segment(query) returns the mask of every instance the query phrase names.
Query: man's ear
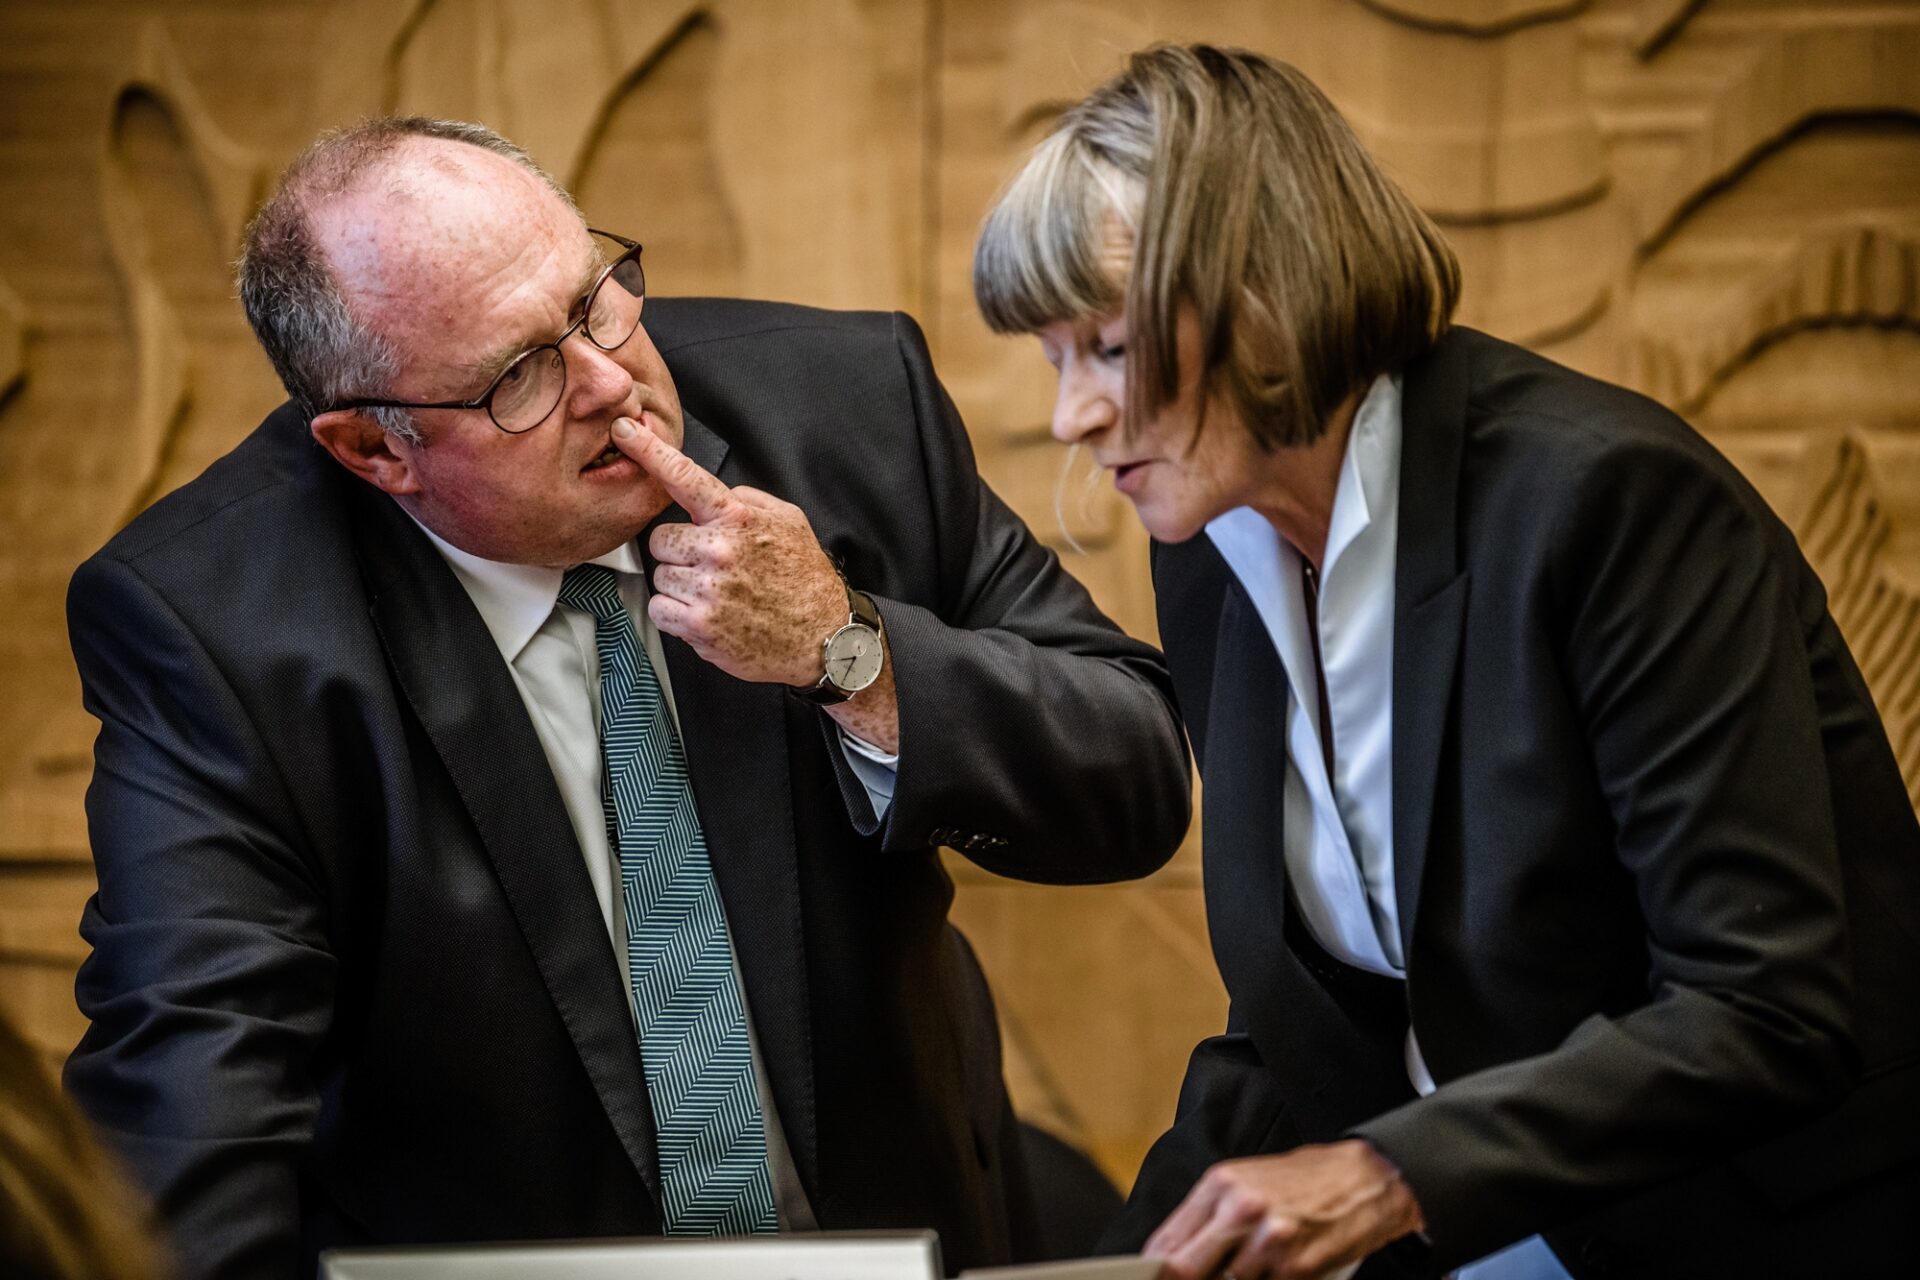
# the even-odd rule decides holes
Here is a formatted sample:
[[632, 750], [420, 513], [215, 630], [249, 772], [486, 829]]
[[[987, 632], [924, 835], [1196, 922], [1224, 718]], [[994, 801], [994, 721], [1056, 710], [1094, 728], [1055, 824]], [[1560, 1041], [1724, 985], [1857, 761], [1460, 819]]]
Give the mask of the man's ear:
[[415, 446], [389, 435], [370, 415], [356, 409], [336, 409], [319, 414], [310, 421], [310, 431], [314, 440], [348, 470], [383, 492], [396, 497], [417, 494], [422, 487], [411, 463]]

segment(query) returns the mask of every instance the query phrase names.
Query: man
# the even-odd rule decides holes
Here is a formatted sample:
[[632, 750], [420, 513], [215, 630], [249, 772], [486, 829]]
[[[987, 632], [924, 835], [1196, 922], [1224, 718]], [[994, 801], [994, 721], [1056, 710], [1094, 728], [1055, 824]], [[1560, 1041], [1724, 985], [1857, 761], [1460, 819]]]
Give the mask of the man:
[[77, 987], [91, 1024], [66, 1081], [152, 1189], [195, 1275], [276, 1276], [309, 1271], [319, 1248], [350, 1243], [932, 1225], [953, 1267], [1006, 1259], [1014, 1246], [1020, 1177], [985, 984], [944, 913], [952, 891], [932, 847], [951, 843], [996, 872], [1061, 882], [1141, 875], [1167, 857], [1187, 821], [1186, 763], [1157, 656], [1120, 635], [975, 474], [963, 433], [910, 321], [730, 302], [647, 303], [637, 244], [588, 230], [568, 200], [512, 145], [475, 126], [409, 119], [372, 122], [323, 139], [293, 166], [250, 230], [240, 280], [250, 318], [293, 397], [233, 453], [136, 521], [75, 575], [69, 619], [90, 708], [102, 721], [89, 809], [100, 887], [82, 926], [94, 949]]

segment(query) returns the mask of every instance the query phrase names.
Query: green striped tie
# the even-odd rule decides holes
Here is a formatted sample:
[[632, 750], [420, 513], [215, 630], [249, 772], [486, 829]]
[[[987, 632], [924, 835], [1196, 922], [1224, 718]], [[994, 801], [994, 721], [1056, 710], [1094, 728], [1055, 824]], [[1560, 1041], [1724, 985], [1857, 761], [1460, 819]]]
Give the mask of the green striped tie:
[[611, 569], [583, 564], [566, 573], [558, 600], [594, 617], [602, 691], [603, 802], [609, 833], [618, 847], [628, 931], [627, 950], [642, 1060], [658, 1136], [667, 1235], [728, 1236], [776, 1232], [778, 1224], [742, 993], [734, 970], [728, 928], [692, 795], [684, 751]]

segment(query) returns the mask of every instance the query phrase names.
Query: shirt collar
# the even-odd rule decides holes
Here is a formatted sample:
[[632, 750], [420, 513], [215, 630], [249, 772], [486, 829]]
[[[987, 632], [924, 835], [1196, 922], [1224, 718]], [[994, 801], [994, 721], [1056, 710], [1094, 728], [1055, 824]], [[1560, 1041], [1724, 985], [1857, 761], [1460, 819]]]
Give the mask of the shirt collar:
[[[1396, 373], [1377, 376], [1358, 408], [1342, 460], [1321, 577], [1324, 582], [1340, 553], [1374, 523], [1374, 513], [1397, 499], [1401, 436], [1401, 379]], [[1279, 592], [1281, 563], [1291, 563], [1292, 554], [1269, 522], [1252, 508], [1243, 506], [1222, 514], [1206, 525], [1206, 532], [1236, 574], [1260, 602]]]
[[[415, 523], [422, 529], [455, 573], [475, 605], [504, 659], [511, 664], [553, 613], [565, 571], [556, 568], [491, 561], [457, 548], [416, 519]], [[621, 573], [645, 575], [645, 567], [635, 542], [628, 541], [587, 563], [602, 565]]]
[[1342, 552], [1374, 522], [1376, 512], [1396, 495], [1400, 439], [1400, 380], [1395, 374], [1377, 376], [1357, 410], [1344, 456], [1322, 564], [1322, 578], [1327, 577]]

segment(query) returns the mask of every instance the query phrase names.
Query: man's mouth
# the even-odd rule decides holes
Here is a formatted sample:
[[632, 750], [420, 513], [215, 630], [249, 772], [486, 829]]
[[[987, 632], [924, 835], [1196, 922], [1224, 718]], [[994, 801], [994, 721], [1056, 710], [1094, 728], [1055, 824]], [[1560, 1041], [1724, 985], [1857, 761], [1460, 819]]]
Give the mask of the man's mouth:
[[582, 471], [592, 471], [600, 469], [626, 456], [615, 445], [610, 442], [604, 451], [594, 458], [584, 467]]

